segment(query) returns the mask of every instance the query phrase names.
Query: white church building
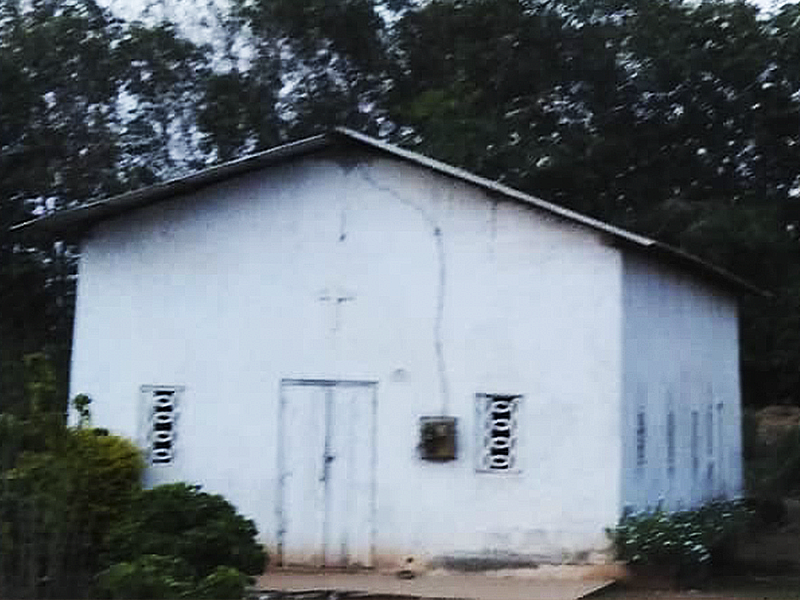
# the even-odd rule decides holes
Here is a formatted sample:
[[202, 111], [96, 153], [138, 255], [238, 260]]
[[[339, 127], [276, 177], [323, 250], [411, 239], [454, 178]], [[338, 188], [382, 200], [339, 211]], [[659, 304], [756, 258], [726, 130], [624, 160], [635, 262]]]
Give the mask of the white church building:
[[81, 240], [70, 393], [91, 396], [94, 424], [137, 441], [148, 457], [147, 484], [187, 480], [224, 495], [255, 522], [275, 564], [396, 566], [410, 558], [425, 566], [484, 560], [509, 564], [602, 560], [610, 543], [605, 533], [628, 507], [692, 507], [712, 498], [737, 496], [742, 490], [741, 425], [737, 295], [754, 291], [745, 282], [687, 254], [441, 163], [348, 130], [338, 129], [148, 188], [97, 201], [17, 226]]

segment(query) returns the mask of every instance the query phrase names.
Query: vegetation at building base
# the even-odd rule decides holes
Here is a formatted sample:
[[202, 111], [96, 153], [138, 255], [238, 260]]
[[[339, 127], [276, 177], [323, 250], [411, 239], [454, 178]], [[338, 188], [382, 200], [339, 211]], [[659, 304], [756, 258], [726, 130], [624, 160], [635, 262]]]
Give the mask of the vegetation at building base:
[[626, 513], [615, 528], [609, 532], [617, 558], [635, 567], [654, 567], [675, 576], [678, 582], [695, 582], [709, 574], [730, 564], [734, 558], [736, 548], [746, 533], [753, 514], [744, 502], [734, 501], [713, 501], [696, 509], [671, 512], [660, 509]]
[[177, 557], [160, 555], [143, 555], [129, 562], [116, 563], [99, 574], [96, 592], [98, 598], [107, 598], [113, 600], [131, 599], [156, 600], [198, 599], [203, 600], [237, 599], [243, 598], [250, 579], [235, 568], [223, 566], [217, 567], [207, 576], [199, 580], [193, 575], [193, 569], [183, 560]]
[[233, 506], [221, 496], [202, 492], [198, 486], [180, 483], [163, 485], [140, 491], [129, 505], [123, 518], [117, 520], [109, 531], [104, 559], [110, 566], [98, 575], [100, 596], [114, 598], [241, 598], [251, 575], [260, 574], [264, 569], [267, 557], [262, 547], [255, 540], [257, 532], [254, 523], [238, 514]]
[[174, 484], [143, 490], [140, 485], [144, 462], [140, 451], [127, 440], [91, 426], [88, 396], [78, 396], [74, 402], [79, 419], [74, 427], [67, 426], [64, 412], [60, 408], [56, 378], [49, 362], [44, 355], [25, 357], [25, 409], [0, 414], [0, 597], [37, 598], [73, 598], [98, 597], [155, 599], [184, 597], [211, 598], [242, 598], [250, 576], [262, 572], [266, 556], [256, 541], [256, 527], [222, 497], [202, 492], [197, 486]]
[[[91, 428], [85, 419], [75, 427], [67, 427], [64, 413], [59, 408], [54, 374], [45, 357], [33, 354], [25, 359], [27, 409], [16, 413], [0, 413], [0, 438], [3, 442], [0, 469], [0, 597], [84, 597], [91, 588], [93, 575], [102, 567], [99, 551], [113, 523], [122, 516], [133, 495], [138, 489], [144, 465], [140, 451], [128, 440]], [[81, 402], [83, 414], [87, 415], [86, 397]]]

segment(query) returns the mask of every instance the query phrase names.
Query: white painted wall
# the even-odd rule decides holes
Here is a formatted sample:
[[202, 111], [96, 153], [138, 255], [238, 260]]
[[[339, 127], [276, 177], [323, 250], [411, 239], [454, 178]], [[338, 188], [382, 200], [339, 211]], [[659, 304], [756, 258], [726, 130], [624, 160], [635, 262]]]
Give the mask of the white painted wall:
[[[624, 323], [623, 328], [624, 410], [622, 414], [624, 437], [622, 503], [634, 509], [654, 508], [661, 503], [664, 508], [677, 509], [696, 506], [710, 499], [738, 497], [742, 491], [741, 424], [737, 310], [736, 299], [728, 293], [705, 284], [678, 271], [627, 252], [624, 257]], [[644, 462], [637, 460], [637, 413], [643, 413], [645, 422]], [[669, 468], [667, 419], [670, 411], [674, 413], [674, 469]], [[697, 419], [697, 437], [693, 451], [693, 419]]]
[[[427, 170], [393, 159], [353, 155], [344, 160], [318, 155], [277, 166], [100, 224], [85, 239], [81, 257], [71, 391], [91, 394], [95, 423], [142, 441], [140, 385], [183, 385], [176, 463], [149, 471], [150, 483], [186, 479], [228, 496], [244, 513], [256, 519], [263, 540], [273, 551], [277, 533], [277, 417], [280, 379], [290, 377], [378, 381], [376, 510], [377, 548], [381, 561], [514, 552], [558, 560], [608, 546], [603, 528], [616, 522], [620, 505], [622, 362], [622, 264], [620, 251], [604, 243], [597, 234]], [[523, 393], [520, 435], [520, 474], [476, 473], [475, 393]], [[459, 455], [455, 463], [422, 463], [417, 454], [419, 416], [445, 413], [458, 417]], [[343, 298], [337, 319], [327, 298]]]

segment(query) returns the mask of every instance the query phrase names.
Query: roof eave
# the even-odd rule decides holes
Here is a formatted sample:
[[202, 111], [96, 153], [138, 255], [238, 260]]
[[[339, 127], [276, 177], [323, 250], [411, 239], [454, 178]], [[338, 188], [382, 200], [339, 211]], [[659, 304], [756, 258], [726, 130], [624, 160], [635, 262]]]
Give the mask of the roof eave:
[[499, 183], [417, 153], [384, 142], [349, 129], [338, 127], [329, 132], [286, 144], [185, 176], [109, 198], [92, 201], [78, 207], [64, 210], [15, 225], [11, 228], [11, 232], [41, 231], [49, 233], [69, 233], [69, 237], [78, 236], [95, 223], [162, 200], [189, 193], [198, 189], [305, 154], [328, 148], [337, 142], [352, 143], [376, 149], [386, 154], [433, 170], [450, 177], [470, 183], [491, 192], [539, 209], [567, 221], [596, 231], [608, 237], [619, 246], [634, 248], [657, 259], [689, 270], [730, 290], [767, 297], [771, 295], [739, 277], [678, 249], [529, 195]]
[[621, 247], [631, 249], [650, 257], [659, 262], [672, 265], [725, 289], [737, 294], [755, 295], [766, 299], [772, 298], [773, 294], [761, 289], [744, 279], [739, 277], [728, 271], [703, 260], [678, 248], [651, 239], [647, 245], [630, 244], [627, 240], [618, 238], [615, 243]]
[[94, 200], [77, 207], [63, 210], [14, 225], [9, 230], [13, 232], [32, 231], [36, 230], [51, 233], [69, 232], [74, 235], [79, 234], [99, 221], [108, 218], [173, 197], [186, 194], [201, 188], [271, 165], [298, 155], [316, 151], [331, 145], [330, 135], [322, 134], [295, 142], [289, 143], [233, 161], [204, 169], [191, 175], [180, 177], [108, 198]]

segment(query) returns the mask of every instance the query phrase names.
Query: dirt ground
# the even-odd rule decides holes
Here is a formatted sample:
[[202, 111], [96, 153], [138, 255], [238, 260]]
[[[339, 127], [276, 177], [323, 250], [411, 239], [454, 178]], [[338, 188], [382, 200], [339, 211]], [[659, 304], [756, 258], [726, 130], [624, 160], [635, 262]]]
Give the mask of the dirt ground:
[[796, 600], [800, 599], [800, 577], [792, 576], [773, 576], [771, 577], [732, 577], [711, 582], [700, 589], [677, 590], [661, 589], [648, 589], [620, 584], [593, 596], [598, 600], [738, 600]]

